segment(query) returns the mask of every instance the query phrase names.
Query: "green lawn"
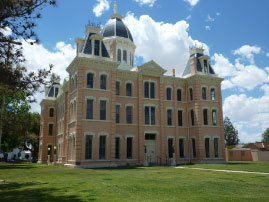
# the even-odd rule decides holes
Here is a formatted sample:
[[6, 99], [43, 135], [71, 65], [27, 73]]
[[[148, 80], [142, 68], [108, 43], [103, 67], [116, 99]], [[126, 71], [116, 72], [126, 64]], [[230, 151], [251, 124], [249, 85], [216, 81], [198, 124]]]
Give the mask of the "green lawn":
[[[122, 201], [140, 201], [138, 202], [151, 201], [155, 202], [164, 201], [249, 201], [269, 201], [269, 176], [252, 174], [226, 173], [206, 171], [178, 169], [170, 167], [143, 167], [119, 169], [74, 169], [61, 166], [51, 166], [32, 164], [18, 164], [14, 165], [8, 164], [0, 164], [0, 180], [5, 180], [5, 182], [0, 182], [0, 202], [4, 201], [29, 202], [36, 201], [40, 202], [45, 201], [72, 201], [76, 202], [85, 201], [104, 201], [108, 202], [113, 201], [117, 202]], [[203, 167], [207, 166], [217, 168], [225, 169], [232, 168], [244, 170], [269, 172], [269, 163], [250, 163], [238, 164], [230, 165], [193, 165], [196, 167]], [[258, 170], [253, 170], [256, 166]]]
[[233, 170], [245, 171], [256, 172], [262, 172], [269, 173], [269, 162], [246, 162], [242, 161], [238, 162], [237, 161], [233, 161], [226, 164], [203, 164], [185, 165], [181, 165], [185, 167], [198, 168], [205, 168], [214, 169]]

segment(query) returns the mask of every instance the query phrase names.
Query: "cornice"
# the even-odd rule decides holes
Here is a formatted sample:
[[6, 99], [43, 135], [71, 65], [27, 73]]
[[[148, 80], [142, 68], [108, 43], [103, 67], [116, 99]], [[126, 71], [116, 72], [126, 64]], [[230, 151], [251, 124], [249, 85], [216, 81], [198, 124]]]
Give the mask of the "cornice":
[[192, 76], [191, 76], [187, 78], [186, 79], [187, 83], [190, 84], [199, 83], [216, 84], [220, 84], [224, 79], [222, 78], [209, 75], [201, 75], [197, 74]]
[[138, 72], [131, 71], [125, 70], [117, 70], [117, 78], [121, 78], [134, 79], [138, 79], [139, 74], [138, 73]]

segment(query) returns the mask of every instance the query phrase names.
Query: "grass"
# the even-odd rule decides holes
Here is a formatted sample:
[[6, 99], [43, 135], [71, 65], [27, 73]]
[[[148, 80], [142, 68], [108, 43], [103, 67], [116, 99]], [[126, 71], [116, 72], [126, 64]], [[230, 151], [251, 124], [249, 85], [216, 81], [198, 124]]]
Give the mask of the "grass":
[[[0, 182], [0, 201], [32, 201], [36, 201], [40, 202], [47, 201], [60, 202], [71, 201], [81, 202], [84, 201], [113, 201], [117, 202], [124, 201], [140, 201], [138, 202], [151, 201], [157, 202], [166, 201], [251, 201], [269, 201], [269, 176], [263, 175], [213, 172], [208, 171], [177, 169], [170, 167], [146, 167], [103, 169], [74, 169], [61, 166], [51, 166], [32, 164], [0, 164], [0, 179], [5, 180], [5, 183]], [[249, 163], [242, 164], [236, 163], [221, 165], [191, 165], [194, 167], [200, 167], [209, 166], [211, 168], [219, 168], [224, 169], [231, 168], [239, 169], [244, 168], [249, 171], [258, 171], [269, 172], [269, 163]], [[258, 170], [253, 170], [256, 166]]]
[[[245, 161], [233, 161], [226, 164], [200, 164], [186, 165], [186, 167], [197, 168], [203, 168], [214, 169], [231, 170], [255, 172], [262, 172], [269, 173], [269, 162], [251, 162]], [[184, 164], [183, 166], [185, 166]]]

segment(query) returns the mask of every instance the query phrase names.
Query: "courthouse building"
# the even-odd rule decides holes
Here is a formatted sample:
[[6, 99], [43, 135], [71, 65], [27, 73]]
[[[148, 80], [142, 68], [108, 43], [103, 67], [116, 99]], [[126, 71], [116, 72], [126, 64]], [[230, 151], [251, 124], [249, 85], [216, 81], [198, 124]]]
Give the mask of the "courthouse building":
[[115, 5], [114, 12], [110, 17], [106, 25], [101, 29], [96, 27], [88, 26], [85, 31], [85, 38], [76, 38], [77, 50], [76, 56], [66, 70], [69, 75], [69, 80], [61, 84], [57, 81], [45, 88], [45, 97], [41, 103], [41, 124], [39, 148], [39, 163], [45, 163], [51, 161], [76, 167], [105, 167], [127, 165], [172, 165], [184, 163], [213, 163], [225, 161], [223, 120], [221, 86], [222, 79], [217, 76], [210, 64], [209, 56], [205, 55], [203, 49], [195, 47], [190, 50], [189, 60], [181, 77], [176, 77], [174, 69], [171, 76], [164, 75], [167, 71], [155, 62], [150, 61], [140, 66], [134, 66], [134, 55], [136, 47], [131, 33], [122, 20], [122, 16], [117, 13], [117, 5]]

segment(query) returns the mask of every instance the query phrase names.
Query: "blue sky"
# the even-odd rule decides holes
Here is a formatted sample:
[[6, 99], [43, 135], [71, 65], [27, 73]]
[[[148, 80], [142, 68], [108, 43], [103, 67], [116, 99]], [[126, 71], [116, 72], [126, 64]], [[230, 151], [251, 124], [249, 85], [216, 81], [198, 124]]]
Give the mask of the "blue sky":
[[[188, 58], [188, 47], [195, 44], [203, 45], [211, 57], [212, 64], [216, 72], [225, 79], [223, 83], [223, 111], [233, 122], [239, 131], [239, 137], [242, 142], [260, 141], [262, 132], [269, 126], [269, 30], [268, 22], [269, 16], [268, 10], [269, 6], [269, 0], [164, 0], [118, 0], [118, 10], [123, 16], [125, 22], [131, 31], [136, 45], [136, 60], [137, 64], [153, 59], [170, 72], [171, 68], [176, 68], [177, 75], [180, 75], [184, 68]], [[75, 46], [74, 41], [76, 37], [84, 37], [85, 26], [89, 21], [105, 25], [109, 16], [113, 11], [114, 0], [67, 0], [58, 2], [57, 8], [47, 7], [42, 12], [43, 18], [37, 22], [38, 26], [36, 31], [41, 41], [40, 45], [33, 47], [24, 43], [25, 53], [30, 68], [44, 67], [49, 63], [55, 64], [54, 71], [64, 77], [68, 76], [64, 70], [75, 56]], [[39, 111], [39, 105], [33, 105], [33, 111]]]

